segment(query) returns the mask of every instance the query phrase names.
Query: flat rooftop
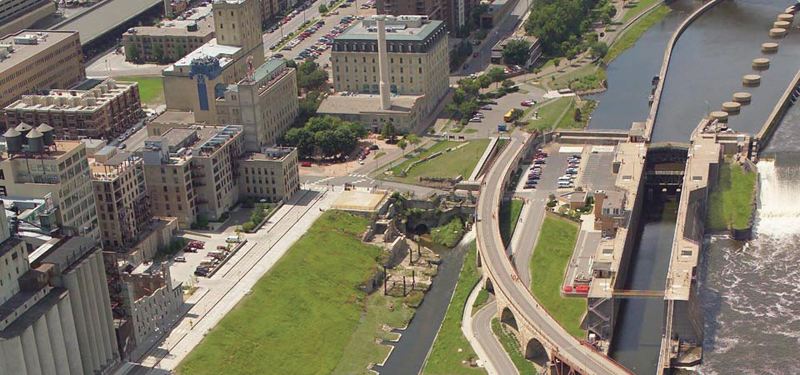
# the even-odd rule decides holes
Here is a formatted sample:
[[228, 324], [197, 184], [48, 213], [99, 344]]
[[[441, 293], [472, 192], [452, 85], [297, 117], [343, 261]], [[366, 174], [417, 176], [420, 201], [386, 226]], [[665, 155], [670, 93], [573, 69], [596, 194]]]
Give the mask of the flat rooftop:
[[[160, 26], [147, 26], [135, 27], [128, 30], [122, 35], [168, 36], [174, 36], [178, 37], [185, 36], [193, 36], [202, 37], [214, 33], [215, 29], [213, 19], [209, 17], [201, 20], [181, 20], [167, 21], [160, 24]], [[197, 30], [189, 30], [190, 25], [197, 25]]]
[[[55, 151], [32, 155], [29, 157], [23, 154], [13, 156], [13, 159], [24, 159], [24, 158], [40, 160], [57, 160], [81, 145], [82, 145], [82, 142], [77, 140], [56, 140], [55, 142], [56, 146]], [[9, 154], [6, 152], [0, 152], [0, 160], [9, 159]]]
[[342, 192], [332, 204], [331, 208], [346, 211], [369, 212], [376, 212], [388, 194], [384, 193], [371, 193], [351, 190]]
[[295, 148], [291, 147], [266, 147], [262, 149], [262, 152], [254, 153], [245, 156], [245, 161], [249, 160], [256, 161], [281, 161], [287, 158]]
[[[425, 16], [386, 16], [386, 40], [398, 40], [421, 41], [426, 39], [435, 30], [443, 25], [443, 21], [430, 20]], [[340, 35], [335, 38], [337, 40], [377, 40], [377, 23], [376, 16], [367, 16], [363, 20], [356, 22], [348, 28]]]
[[219, 45], [217, 42], [216, 37], [200, 47], [191, 52], [164, 70], [164, 71], [169, 72], [175, 71], [175, 67], [184, 67], [188, 68], [195, 59], [201, 58], [209, 56], [219, 59], [220, 66], [224, 68], [233, 61], [233, 56], [241, 51], [241, 47]]
[[391, 98], [392, 108], [385, 110], [381, 109], [381, 99], [379, 94], [358, 94], [345, 96], [339, 95], [333, 95], [328, 97], [323, 101], [318, 109], [318, 113], [331, 114], [406, 114], [411, 113], [415, 103], [423, 96], [407, 95], [396, 95]]
[[193, 112], [186, 111], [172, 110], [167, 110], [149, 122], [154, 123], [158, 123], [173, 124], [171, 123], [190, 124], [195, 123], [195, 117]]
[[60, 111], [91, 112], [109, 103], [116, 98], [124, 94], [133, 87], [139, 84], [135, 82], [119, 82], [112, 79], [108, 79], [85, 90], [70, 90], [56, 89], [50, 90], [48, 94], [44, 95], [24, 95], [18, 100], [7, 107], [7, 110], [47, 111], [51, 110]]
[[[13, 45], [13, 51], [4, 60], [0, 60], [0, 77], [7, 70], [22, 64], [27, 60], [39, 53], [43, 52], [49, 48], [77, 34], [75, 31], [59, 31], [37, 30], [28, 30], [26, 29], [0, 38], [0, 45]], [[38, 42], [34, 45], [18, 44], [14, 42], [14, 37], [21, 37], [33, 34]]]

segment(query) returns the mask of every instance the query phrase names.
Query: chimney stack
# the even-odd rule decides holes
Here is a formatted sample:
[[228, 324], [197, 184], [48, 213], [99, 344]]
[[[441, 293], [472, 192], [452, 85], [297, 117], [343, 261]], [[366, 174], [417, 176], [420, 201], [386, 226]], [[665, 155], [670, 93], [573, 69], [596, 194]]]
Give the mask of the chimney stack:
[[385, 16], [381, 15], [375, 16], [377, 22], [378, 36], [377, 40], [378, 48], [378, 55], [380, 79], [379, 88], [381, 99], [381, 110], [387, 110], [391, 108], [391, 104], [388, 67], [388, 56], [386, 40], [385, 20]]

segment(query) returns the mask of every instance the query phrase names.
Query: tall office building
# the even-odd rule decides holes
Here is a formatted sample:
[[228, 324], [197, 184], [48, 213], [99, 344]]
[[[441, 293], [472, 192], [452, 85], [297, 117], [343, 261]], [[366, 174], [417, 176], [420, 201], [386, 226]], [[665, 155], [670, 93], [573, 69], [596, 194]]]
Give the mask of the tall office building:
[[259, 152], [262, 147], [274, 145], [278, 139], [287, 131], [299, 113], [299, 104], [297, 96], [297, 81], [295, 69], [287, 67], [285, 60], [269, 60], [252, 73], [234, 85], [229, 85], [222, 96], [216, 99], [217, 115], [216, 124], [241, 124], [244, 132], [245, 147], [246, 151]]
[[92, 177], [84, 144], [79, 141], [55, 141], [52, 128], [44, 124], [35, 128], [22, 122], [16, 128], [7, 130], [4, 134], [7, 151], [0, 153], [0, 197], [45, 199], [45, 208], [39, 216], [40, 220], [53, 230], [59, 229], [62, 234], [72, 236], [88, 236], [100, 241], [100, 235], [92, 185]]
[[221, 96], [228, 85], [237, 82], [246, 76], [248, 72], [264, 63], [265, 59], [261, 28], [259, 0], [213, 0], [213, 14], [215, 25], [215, 38], [190, 53], [162, 72], [164, 89], [167, 108], [193, 112], [197, 121], [211, 123], [216, 120], [216, 112], [215, 99]]

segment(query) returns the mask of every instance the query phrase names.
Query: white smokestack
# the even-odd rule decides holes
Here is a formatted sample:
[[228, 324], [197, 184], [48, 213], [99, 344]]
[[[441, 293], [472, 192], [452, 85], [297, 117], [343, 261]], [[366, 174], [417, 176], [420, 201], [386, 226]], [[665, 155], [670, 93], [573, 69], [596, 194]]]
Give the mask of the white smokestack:
[[381, 15], [376, 16], [378, 33], [378, 37], [377, 41], [378, 45], [378, 50], [379, 70], [380, 80], [379, 87], [381, 99], [381, 109], [386, 110], [391, 109], [391, 104], [388, 67], [388, 55], [386, 41], [385, 16]]

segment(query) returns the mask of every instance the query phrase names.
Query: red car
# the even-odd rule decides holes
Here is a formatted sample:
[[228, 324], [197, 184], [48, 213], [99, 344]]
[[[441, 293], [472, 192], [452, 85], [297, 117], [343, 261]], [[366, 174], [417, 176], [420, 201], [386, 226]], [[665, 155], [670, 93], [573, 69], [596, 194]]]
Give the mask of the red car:
[[217, 248], [219, 250], [228, 250], [228, 247], [223, 245], [218, 245]]
[[474, 52], [472, 56], [474, 57], [474, 58], [479, 56], [479, 52], [477, 51], [475, 52]]
[[307, 161], [303, 161], [305, 162], [301, 162], [301, 166], [304, 167], [310, 167], [312, 166], [311, 162]]
[[523, 101], [522, 103], [521, 101], [521, 106], [525, 107], [529, 107], [533, 105], [530, 101]]

